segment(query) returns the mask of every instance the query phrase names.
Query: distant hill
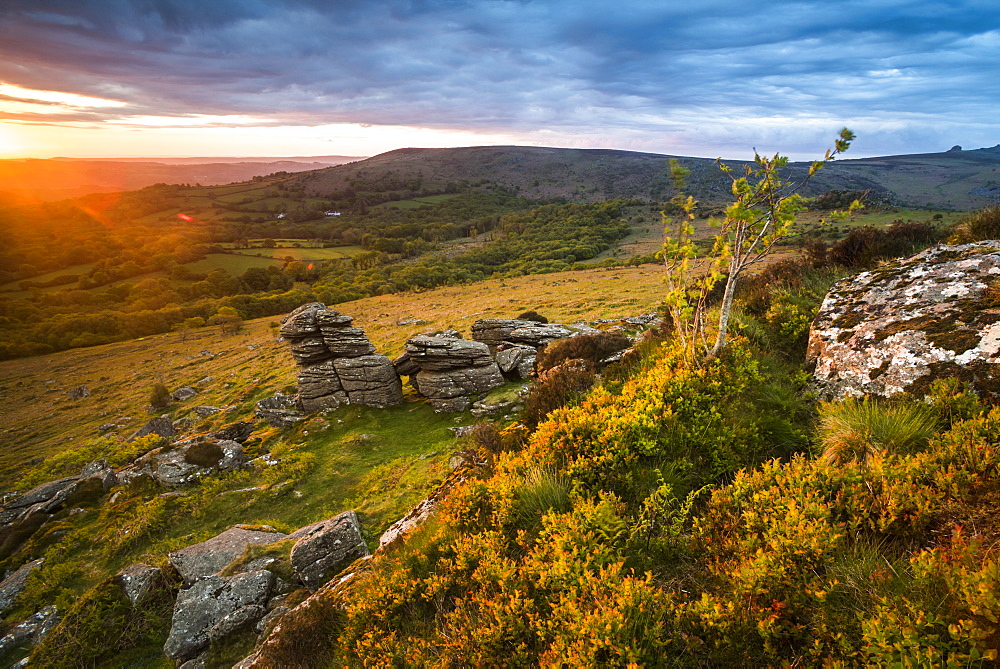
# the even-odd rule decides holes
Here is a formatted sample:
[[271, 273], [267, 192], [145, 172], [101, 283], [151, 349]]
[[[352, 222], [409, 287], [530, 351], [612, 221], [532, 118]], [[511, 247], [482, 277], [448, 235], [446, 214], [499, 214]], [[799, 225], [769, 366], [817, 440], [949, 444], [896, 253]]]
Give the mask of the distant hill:
[[0, 160], [0, 193], [6, 195], [8, 200], [15, 197], [49, 201], [101, 192], [115, 192], [139, 189], [156, 183], [216, 185], [242, 181], [280, 171], [299, 172], [343, 164], [359, 158], [349, 156], [322, 156], [318, 157], [274, 158], [131, 158], [92, 160], [62, 158], [44, 159], [12, 159]]
[[[450, 184], [496, 183], [529, 198], [565, 197], [569, 201], [591, 202], [622, 197], [657, 201], [669, 198], [672, 192], [667, 165], [669, 158], [677, 157], [691, 172], [689, 191], [708, 204], [721, 204], [730, 198], [729, 182], [712, 160], [626, 151], [507, 146], [489, 146], [445, 149], [399, 149], [356, 162], [302, 173], [290, 180], [312, 195], [336, 200], [353, 191], [391, 190], [393, 185], [408, 185], [410, 190], [444, 190]], [[900, 206], [963, 210], [974, 209], [1000, 201], [1000, 147], [835, 161], [820, 172], [808, 189], [811, 194], [834, 190], [875, 190]], [[802, 177], [809, 163], [794, 163], [789, 170], [791, 176]], [[735, 166], [740, 161], [726, 161]]]

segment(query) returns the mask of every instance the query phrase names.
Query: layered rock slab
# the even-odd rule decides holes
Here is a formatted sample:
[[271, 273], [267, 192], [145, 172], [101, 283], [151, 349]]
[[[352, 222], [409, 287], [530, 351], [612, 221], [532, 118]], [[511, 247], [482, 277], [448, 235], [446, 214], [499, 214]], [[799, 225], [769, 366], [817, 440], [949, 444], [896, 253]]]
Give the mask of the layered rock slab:
[[1000, 398], [1000, 383], [994, 380], [1000, 355], [1000, 241], [993, 240], [964, 245], [939, 245], [906, 259], [889, 262], [876, 269], [840, 281], [831, 288], [810, 331], [807, 357], [815, 366], [812, 386], [821, 396], [829, 398], [870, 395], [887, 397], [903, 392], [922, 393], [936, 378], [957, 377], [970, 383], [982, 396]]
[[405, 346], [407, 357], [406, 366], [420, 370], [410, 377], [418, 392], [429, 400], [437, 411], [464, 411], [472, 402], [469, 396], [485, 393], [503, 384], [504, 378], [485, 343], [438, 335], [418, 335], [408, 340]]

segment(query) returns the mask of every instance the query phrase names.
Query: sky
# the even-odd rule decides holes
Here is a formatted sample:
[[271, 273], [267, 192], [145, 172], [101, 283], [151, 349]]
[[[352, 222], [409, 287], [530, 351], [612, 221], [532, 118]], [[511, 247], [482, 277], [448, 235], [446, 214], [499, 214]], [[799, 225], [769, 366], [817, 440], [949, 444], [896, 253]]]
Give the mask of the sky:
[[819, 157], [845, 125], [859, 136], [847, 157], [943, 151], [960, 144], [966, 149], [1000, 145], [1000, 1], [996, 0], [617, 0], [1, 0], [0, 5], [0, 158], [25, 157], [372, 155], [397, 148], [508, 144], [611, 149], [737, 159], [778, 151], [797, 160]]

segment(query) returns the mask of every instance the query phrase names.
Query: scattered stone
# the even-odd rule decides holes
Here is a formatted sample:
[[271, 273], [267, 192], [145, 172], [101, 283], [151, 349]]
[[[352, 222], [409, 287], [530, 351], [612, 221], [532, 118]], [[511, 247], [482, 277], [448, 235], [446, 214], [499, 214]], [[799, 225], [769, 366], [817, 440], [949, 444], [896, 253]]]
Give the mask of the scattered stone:
[[823, 398], [870, 395], [889, 396], [904, 392], [922, 393], [936, 378], [955, 377], [970, 383], [981, 396], [996, 399], [1000, 394], [993, 376], [1000, 359], [1000, 312], [987, 291], [1000, 280], [1000, 241], [991, 240], [967, 245], [938, 245], [911, 257], [886, 263], [878, 268], [838, 282], [830, 290], [811, 328], [807, 356], [815, 366], [812, 386]]
[[356, 513], [352, 510], [340, 514], [334, 517], [302, 528], [291, 534], [288, 538], [297, 539], [291, 550], [290, 559], [293, 568], [304, 585], [313, 592], [356, 559], [370, 554], [362, 536], [359, 522]]
[[523, 404], [518, 400], [510, 400], [506, 401], [490, 402], [486, 400], [479, 400], [472, 404], [471, 412], [473, 416], [478, 418], [497, 415], [519, 411], [523, 408]]
[[91, 393], [90, 392], [86, 384], [84, 384], [72, 389], [67, 392], [68, 397], [72, 400], [78, 400], [84, 398], [89, 397]]
[[255, 427], [253, 423], [246, 421], [239, 421], [228, 425], [216, 432], [211, 433], [210, 436], [217, 439], [234, 441], [243, 444], [249, 439]]
[[257, 571], [231, 577], [209, 576], [200, 580], [189, 588], [179, 591], [173, 613], [171, 629], [163, 650], [165, 655], [171, 659], [182, 660], [193, 658], [213, 640], [220, 638], [238, 627], [263, 617], [266, 611], [265, 607], [274, 579], [269, 571]]
[[170, 419], [165, 416], [151, 418], [145, 425], [130, 436], [126, 441], [130, 443], [139, 438], [153, 434], [157, 435], [166, 440], [168, 440], [177, 434]]
[[454, 433], [456, 437], [462, 437], [467, 436], [472, 433], [476, 426], [474, 425], [467, 425], [465, 426], [461, 426], [451, 427], [447, 428]]
[[221, 412], [223, 409], [213, 406], [197, 406], [192, 409], [199, 417], [204, 418], [213, 414]]
[[189, 585], [200, 579], [214, 575], [243, 553], [248, 545], [270, 544], [287, 538], [285, 534], [272, 530], [246, 529], [239, 526], [235, 526], [206, 541], [169, 553], [167, 558], [184, 580], [185, 584]]
[[104, 423], [99, 426], [98, 431], [99, 434], [102, 435], [114, 430], [119, 426], [114, 423]]
[[135, 563], [124, 569], [114, 576], [114, 580], [121, 588], [132, 604], [136, 606], [146, 598], [153, 589], [161, 575], [161, 570], [157, 568], [140, 563]]
[[292, 427], [305, 418], [305, 414], [298, 410], [298, 397], [275, 393], [274, 397], [261, 399], [256, 405], [254, 416], [268, 422], [272, 427], [283, 428]]
[[210, 384], [214, 381], [214, 377], [210, 376], [206, 376], [196, 382], [196, 385], [200, 386], [204, 386]]
[[190, 386], [184, 386], [171, 393], [170, 397], [172, 401], [177, 402], [184, 401], [196, 395], [198, 391]]
[[43, 564], [44, 559], [40, 558], [23, 565], [0, 583], [0, 615], [11, 607], [16, 599], [21, 593], [25, 589], [28, 578], [32, 572]]

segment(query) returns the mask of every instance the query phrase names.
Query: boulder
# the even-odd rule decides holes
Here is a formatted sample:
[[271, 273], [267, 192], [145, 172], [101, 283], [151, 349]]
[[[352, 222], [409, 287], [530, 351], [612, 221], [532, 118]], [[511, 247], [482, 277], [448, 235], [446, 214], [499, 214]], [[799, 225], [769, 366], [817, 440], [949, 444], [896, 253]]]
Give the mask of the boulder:
[[289, 345], [291, 353], [297, 364], [302, 365], [314, 364], [331, 358], [332, 356], [327, 348], [323, 338], [319, 335], [297, 339], [289, 339]]
[[314, 591], [356, 559], [371, 554], [362, 536], [360, 525], [356, 513], [352, 510], [340, 514], [334, 517], [302, 528], [291, 534], [288, 538], [297, 539], [291, 550], [290, 558], [292, 566], [302, 583], [310, 590]]
[[338, 358], [333, 362], [341, 383], [350, 403], [381, 408], [402, 403], [402, 385], [390, 359], [382, 355], [374, 354], [351, 358]]
[[324, 329], [322, 339], [329, 353], [336, 357], [354, 357], [367, 355], [375, 351], [375, 347], [370, 342], [363, 329], [350, 327], [339, 327], [341, 328]]
[[253, 423], [246, 421], [237, 421], [222, 428], [221, 430], [211, 433], [210, 436], [216, 439], [234, 441], [243, 445], [249, 439], [255, 427]]
[[420, 367], [410, 358], [409, 354], [405, 352], [393, 360], [393, 364], [399, 376], [412, 376], [420, 371]]
[[142, 602], [154, 588], [162, 574], [160, 569], [140, 563], [135, 563], [119, 572], [113, 578], [134, 606]]
[[332, 359], [323, 362], [301, 367], [298, 372], [298, 379], [299, 395], [302, 400], [311, 400], [341, 392], [343, 387]]
[[44, 559], [40, 558], [23, 565], [3, 580], [0, 584], [0, 615], [11, 607], [18, 596], [22, 593], [26, 586], [27, 581], [31, 573], [43, 564]]
[[529, 345], [504, 342], [497, 347], [495, 358], [498, 366], [504, 374], [515, 379], [527, 379], [534, 376], [534, 369], [537, 356], [537, 349]]
[[275, 578], [269, 571], [256, 571], [229, 577], [209, 576], [200, 580], [189, 588], [179, 591], [173, 613], [171, 629], [163, 650], [166, 656], [175, 660], [186, 660], [194, 657], [213, 640], [221, 638], [240, 626], [256, 621], [266, 613], [265, 607]]
[[255, 417], [265, 420], [273, 427], [284, 428], [292, 427], [297, 423], [304, 419], [304, 414], [298, 410], [298, 397], [276, 393], [273, 397], [263, 399], [257, 402], [254, 413]]
[[838, 282], [831, 288], [810, 331], [807, 357], [815, 365], [812, 386], [823, 398], [866, 395], [889, 396], [903, 392], [922, 393], [936, 378], [957, 377], [970, 383], [983, 397], [1000, 398], [1000, 385], [993, 381], [1000, 358], [1000, 299], [996, 298], [1000, 282], [1000, 241], [991, 240], [974, 244], [936, 246], [912, 257], [885, 263], [878, 268]]
[[287, 535], [272, 529], [252, 529], [242, 526], [234, 526], [210, 539], [167, 554], [168, 559], [184, 580], [185, 584], [189, 585], [200, 579], [216, 574], [236, 558], [242, 555], [247, 546], [268, 544], [285, 539]]
[[507, 342], [527, 344], [536, 348], [557, 340], [574, 336], [575, 331], [556, 324], [535, 324], [515, 329], [508, 333]]
[[174, 391], [170, 396], [171, 400], [177, 402], [184, 401], [193, 397], [197, 394], [197, 390], [196, 390], [190, 386], [184, 386]]
[[150, 419], [145, 425], [130, 436], [126, 441], [131, 442], [139, 438], [153, 434], [157, 435], [168, 440], [176, 435], [176, 432], [171, 421], [168, 417], [162, 416]]
[[198, 416], [203, 418], [222, 411], [224, 410], [220, 407], [203, 405], [204, 406], [196, 406], [192, 409]]
[[[298, 374], [299, 394], [297, 408], [308, 413], [335, 408], [345, 403], [382, 407], [402, 403], [401, 381], [391, 362], [383, 356], [374, 354], [375, 349], [362, 329], [351, 326], [353, 319], [327, 307], [321, 303], [310, 303], [297, 308], [282, 321], [281, 335], [288, 340], [292, 355], [301, 368]], [[283, 421], [284, 416], [272, 415], [268, 418], [273, 425]]]
[[316, 313], [327, 308], [321, 303], [307, 303], [295, 309], [281, 320], [279, 334], [286, 338], [299, 338], [319, 333], [319, 326], [316, 320]]

